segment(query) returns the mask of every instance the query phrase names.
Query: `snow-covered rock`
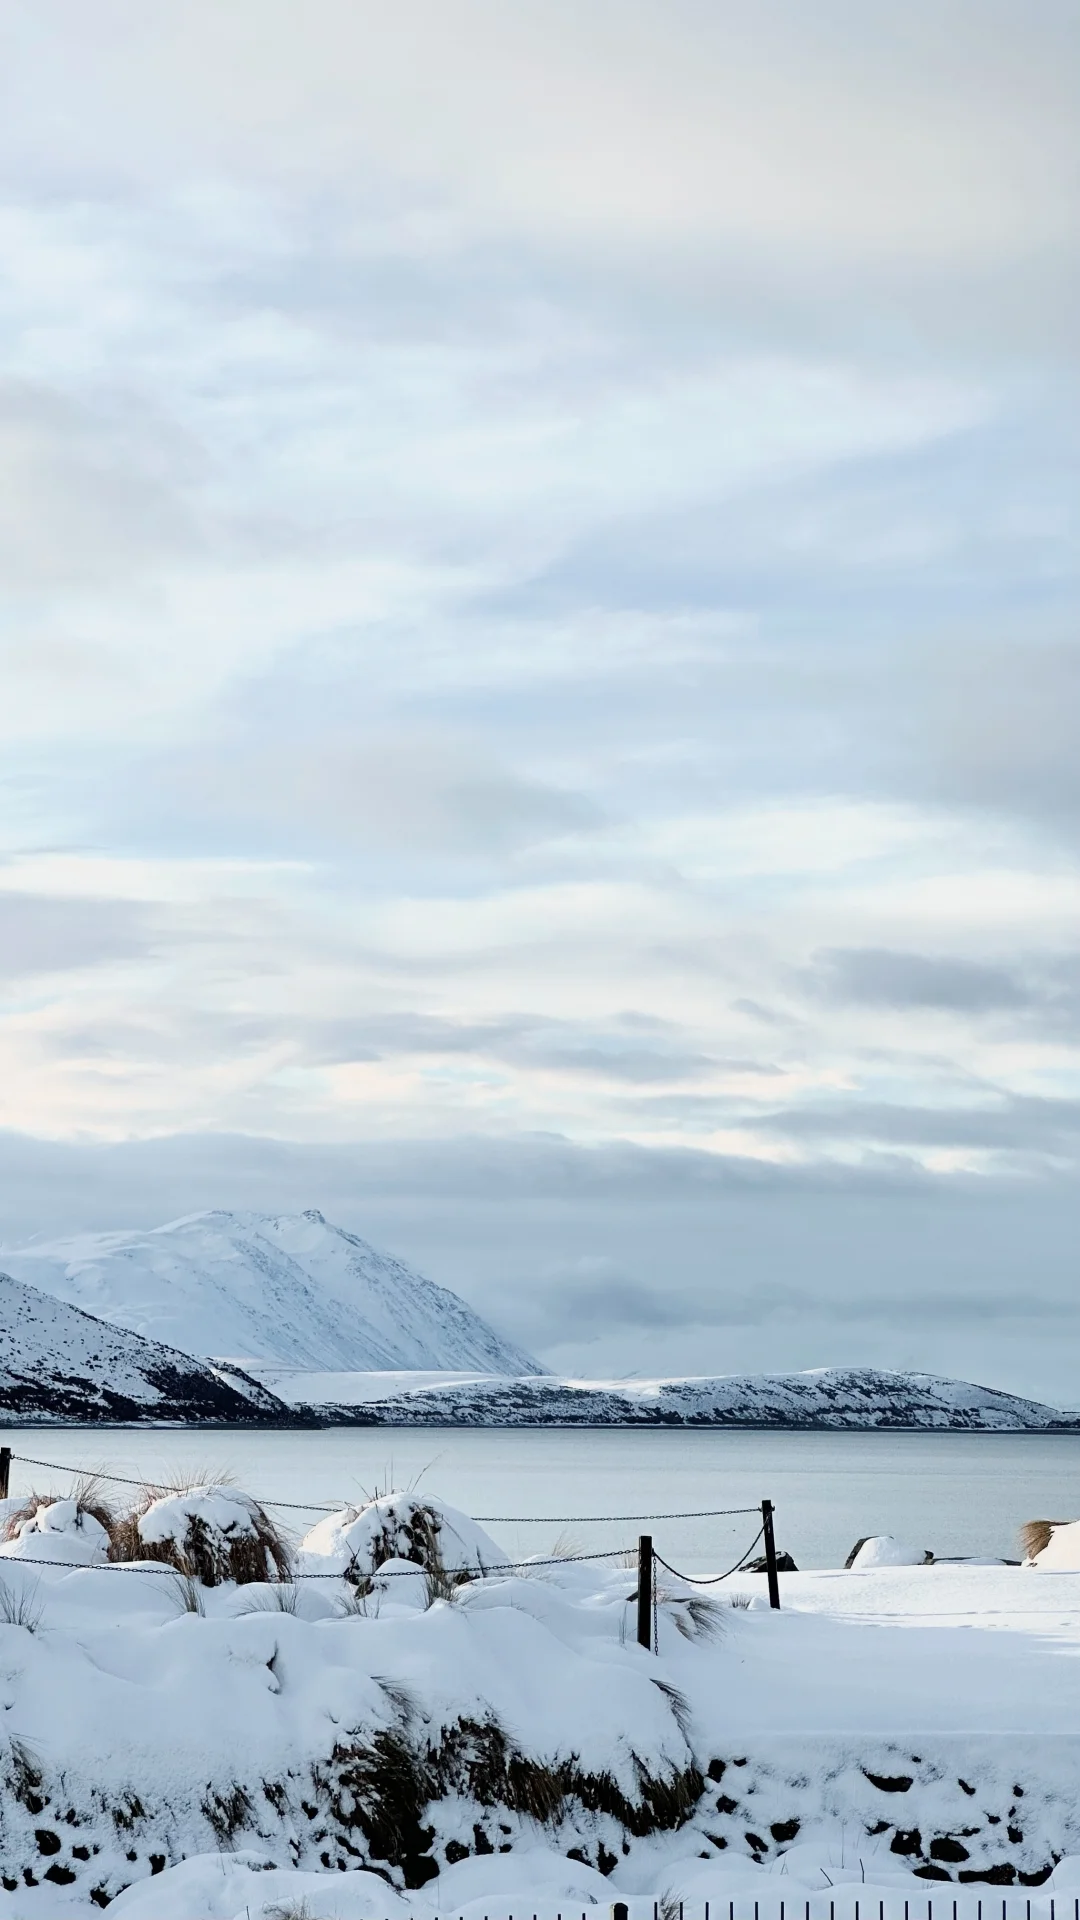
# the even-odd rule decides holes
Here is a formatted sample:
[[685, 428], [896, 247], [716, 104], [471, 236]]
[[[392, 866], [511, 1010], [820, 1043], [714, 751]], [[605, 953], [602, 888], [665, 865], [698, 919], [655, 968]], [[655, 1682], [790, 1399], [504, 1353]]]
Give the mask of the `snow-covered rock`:
[[128, 1423], [145, 1421], [286, 1424], [294, 1417], [273, 1394], [250, 1378], [243, 1386], [223, 1380], [206, 1364], [185, 1353], [106, 1322], [0, 1272], [0, 1410], [11, 1422], [108, 1421]]
[[1068, 1413], [999, 1390], [927, 1374], [847, 1367], [775, 1374], [620, 1381], [537, 1377], [512, 1379], [475, 1375], [441, 1381], [388, 1378], [383, 1396], [376, 1398], [369, 1378], [346, 1375], [260, 1375], [290, 1404], [342, 1424], [513, 1426], [574, 1425], [724, 1426], [753, 1428], [898, 1429], [1005, 1431], [1078, 1430], [1080, 1414]]
[[390, 1561], [478, 1573], [506, 1562], [508, 1556], [475, 1520], [437, 1497], [403, 1493], [379, 1497], [360, 1508], [346, 1508], [319, 1521], [303, 1539], [297, 1561], [298, 1572], [345, 1573], [353, 1581], [365, 1580]]
[[505, 1376], [539, 1374], [539, 1363], [499, 1335], [456, 1295], [312, 1211], [295, 1216], [221, 1211], [196, 1214], [147, 1232], [88, 1233], [57, 1242], [33, 1244], [0, 1253], [0, 1263], [22, 1280], [103, 1319], [195, 1354], [266, 1361], [315, 1369], [461, 1369]]
[[867, 1537], [862, 1541], [848, 1564], [850, 1571], [861, 1572], [878, 1567], [905, 1567], [925, 1564], [926, 1552], [916, 1550], [889, 1535]]

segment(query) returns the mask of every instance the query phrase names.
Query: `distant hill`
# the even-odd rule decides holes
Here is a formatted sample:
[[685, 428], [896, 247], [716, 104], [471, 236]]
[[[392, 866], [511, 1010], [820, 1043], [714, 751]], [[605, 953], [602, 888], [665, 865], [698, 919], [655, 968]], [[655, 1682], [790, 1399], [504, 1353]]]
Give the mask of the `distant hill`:
[[150, 1231], [92, 1233], [0, 1251], [0, 1266], [28, 1284], [114, 1324], [192, 1354], [256, 1359], [315, 1370], [432, 1369], [515, 1376], [539, 1375], [539, 1362], [500, 1336], [459, 1297], [313, 1211], [291, 1216], [217, 1210], [194, 1215]]
[[0, 1273], [0, 1413], [8, 1423], [111, 1422], [214, 1423], [281, 1426], [299, 1419], [278, 1398], [253, 1380], [233, 1373], [224, 1381], [210, 1366], [172, 1348], [110, 1325], [36, 1290], [8, 1274]]
[[945, 1431], [1026, 1432], [1080, 1429], [1080, 1413], [1067, 1413], [1002, 1391], [922, 1373], [863, 1368], [835, 1368], [793, 1373], [613, 1382], [539, 1378], [464, 1377], [452, 1381], [411, 1385], [405, 1377], [380, 1383], [363, 1376], [271, 1372], [259, 1369], [259, 1377], [291, 1404], [330, 1422], [383, 1425], [556, 1426], [648, 1426], [847, 1430], [914, 1429]]

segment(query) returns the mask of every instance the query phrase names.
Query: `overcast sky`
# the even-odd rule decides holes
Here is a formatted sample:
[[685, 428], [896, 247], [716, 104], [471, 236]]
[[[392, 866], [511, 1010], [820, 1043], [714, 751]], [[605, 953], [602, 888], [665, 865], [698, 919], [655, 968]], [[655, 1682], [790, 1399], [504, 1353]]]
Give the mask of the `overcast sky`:
[[953, 1370], [1079, 1405], [1080, 651], [1077, 634], [1080, 14], [1068, 1], [540, 0], [228, 0], [13, 0], [1, 17], [0, 737], [4, 803], [0, 895], [0, 1230], [5, 1238], [161, 1220], [208, 1205], [317, 1206], [455, 1286], [555, 1366], [579, 1372], [723, 1371], [861, 1360]]

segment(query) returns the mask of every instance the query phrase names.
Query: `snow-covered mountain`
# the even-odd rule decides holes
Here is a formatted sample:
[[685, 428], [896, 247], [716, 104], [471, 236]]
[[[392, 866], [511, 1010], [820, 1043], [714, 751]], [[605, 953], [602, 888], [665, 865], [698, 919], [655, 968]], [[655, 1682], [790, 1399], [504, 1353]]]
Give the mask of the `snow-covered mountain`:
[[990, 1431], [1080, 1430], [1080, 1416], [997, 1390], [927, 1374], [866, 1368], [833, 1368], [781, 1374], [624, 1381], [477, 1377], [412, 1385], [400, 1378], [388, 1381], [380, 1397], [373, 1393], [371, 1379], [259, 1371], [260, 1379], [291, 1404], [329, 1422], [389, 1425], [554, 1426], [711, 1426], [735, 1428], [902, 1429]]
[[126, 1423], [135, 1421], [283, 1425], [295, 1418], [274, 1395], [252, 1380], [231, 1374], [226, 1382], [206, 1364], [172, 1348], [111, 1325], [35, 1289], [8, 1274], [0, 1273], [0, 1413], [12, 1422], [103, 1421]]
[[434, 1369], [518, 1376], [542, 1372], [534, 1358], [505, 1340], [454, 1294], [311, 1211], [298, 1216], [218, 1211], [192, 1215], [151, 1231], [94, 1233], [0, 1252], [0, 1265], [26, 1283], [114, 1324], [194, 1354], [257, 1359], [317, 1370]]

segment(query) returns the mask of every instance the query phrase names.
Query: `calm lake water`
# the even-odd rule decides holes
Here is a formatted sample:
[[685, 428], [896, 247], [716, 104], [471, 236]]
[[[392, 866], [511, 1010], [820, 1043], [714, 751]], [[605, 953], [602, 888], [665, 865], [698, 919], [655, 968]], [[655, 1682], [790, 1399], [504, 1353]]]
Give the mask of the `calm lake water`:
[[[492, 1519], [488, 1528], [510, 1555], [548, 1552], [560, 1537], [582, 1552], [634, 1541], [638, 1531], [651, 1530], [664, 1557], [695, 1572], [716, 1571], [736, 1560], [757, 1529], [753, 1518], [657, 1520], [645, 1530], [632, 1520], [588, 1525], [579, 1517], [750, 1506], [769, 1496], [777, 1509], [777, 1541], [803, 1568], [840, 1566], [858, 1536], [885, 1531], [939, 1555], [1017, 1555], [1016, 1530], [1026, 1518], [1080, 1516], [1080, 1435], [733, 1433], [724, 1431], [369, 1429], [268, 1433], [31, 1428], [0, 1431], [0, 1443], [39, 1460], [156, 1480], [228, 1470], [239, 1486], [264, 1499], [332, 1504], [416, 1482], [476, 1516], [561, 1516], [539, 1526]], [[11, 1492], [65, 1486], [62, 1474], [13, 1463]], [[300, 1530], [319, 1516], [283, 1512], [278, 1516]]]

